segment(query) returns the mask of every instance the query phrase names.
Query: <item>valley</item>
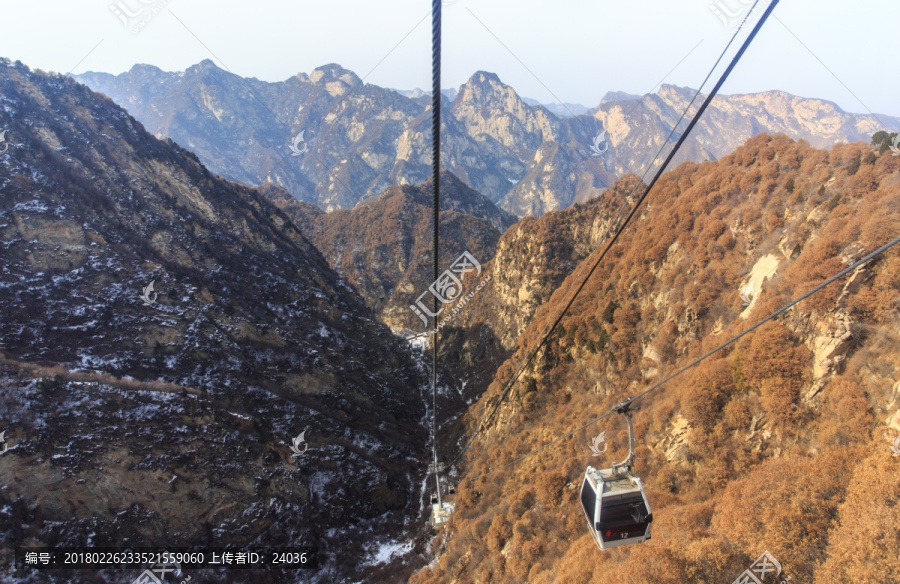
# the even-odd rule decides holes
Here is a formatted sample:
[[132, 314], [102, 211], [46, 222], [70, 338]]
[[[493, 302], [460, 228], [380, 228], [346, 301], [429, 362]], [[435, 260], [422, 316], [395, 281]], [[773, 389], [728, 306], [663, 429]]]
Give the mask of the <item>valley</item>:
[[[276, 83], [235, 75], [206, 60], [176, 73], [140, 64], [123, 73], [52, 74], [0, 58], [0, 127], [8, 147], [0, 156], [0, 431], [7, 448], [0, 456], [0, 580], [14, 582], [139, 582], [140, 569], [28, 571], [13, 561], [16, 549], [53, 547], [316, 548], [316, 570], [184, 569], [191, 582], [625, 583], [731, 582], [762, 557], [778, 558], [780, 577], [807, 583], [900, 582], [900, 491], [894, 442], [900, 431], [900, 247], [893, 247], [764, 323], [772, 313], [900, 235], [900, 118], [845, 112], [833, 103], [778, 91], [717, 96], [660, 180], [646, 193], [659, 148], [682, 135], [678, 120], [696, 90], [667, 84], [646, 96], [611, 90], [596, 106], [540, 105], [484, 70], [443, 94], [440, 172], [432, 177], [430, 93], [382, 88], [333, 63]], [[609, 411], [634, 396], [635, 464], [652, 510], [652, 539], [601, 553], [584, 520], [585, 465], [605, 470], [630, 452], [623, 418]], [[430, 525], [434, 457], [447, 466], [442, 485], [454, 511], [441, 526]], [[452, 322], [435, 335], [417, 314], [435, 295]], [[440, 189], [440, 287], [433, 277], [433, 193]], [[624, 216], [646, 197], [625, 229]]]

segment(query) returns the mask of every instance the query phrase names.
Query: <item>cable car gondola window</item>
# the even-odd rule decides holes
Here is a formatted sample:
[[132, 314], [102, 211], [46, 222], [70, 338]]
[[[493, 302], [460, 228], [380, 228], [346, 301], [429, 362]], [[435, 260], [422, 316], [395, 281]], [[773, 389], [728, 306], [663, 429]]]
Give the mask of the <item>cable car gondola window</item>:
[[582, 486], [581, 497], [581, 502], [589, 523], [593, 524], [595, 515], [596, 499], [596, 494], [588, 479], [586, 477]]
[[597, 524], [597, 529], [605, 540], [641, 536], [645, 532], [650, 519], [650, 515], [640, 491], [616, 497], [602, 498], [600, 520]]

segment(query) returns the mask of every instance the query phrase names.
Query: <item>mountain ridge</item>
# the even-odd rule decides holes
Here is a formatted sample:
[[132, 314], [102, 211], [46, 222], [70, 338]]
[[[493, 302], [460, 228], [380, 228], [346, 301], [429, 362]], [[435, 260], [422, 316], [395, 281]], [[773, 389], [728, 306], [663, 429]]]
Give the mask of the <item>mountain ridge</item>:
[[[304, 232], [307, 237], [324, 255], [331, 266], [357, 290], [382, 321], [397, 331], [421, 332], [423, 325], [410, 307], [428, 289], [432, 279], [431, 248], [432, 178], [418, 185], [391, 186], [380, 195], [362, 200], [352, 209], [325, 213], [304, 203], [289, 200], [287, 193], [277, 187], [268, 187], [266, 193]], [[482, 195], [467, 186], [448, 170], [441, 173], [441, 265], [448, 267], [464, 250], [470, 253], [480, 262], [487, 262], [493, 255], [497, 240], [515, 221], [514, 217], [498, 208]]]
[[[220, 72], [205, 78], [195, 67], [178, 74], [141, 69], [115, 76], [87, 73], [75, 77], [124, 105], [156, 135], [169, 136], [192, 149], [218, 174], [253, 186], [274, 181], [297, 197], [327, 210], [354, 207], [359, 200], [379, 194], [391, 184], [420, 184], [430, 175], [430, 102], [423, 94], [411, 99], [395, 91], [359, 82], [357, 75], [333, 63], [273, 84]], [[444, 131], [442, 165], [502, 208], [518, 216], [539, 215], [599, 196], [619, 177], [629, 173], [641, 173], [669, 135], [695, 91], [670, 85], [637, 99], [621, 92], [608, 92], [596, 107], [576, 116], [560, 117], [546, 106], [530, 106], [495, 74], [478, 70], [451, 99], [442, 100]], [[830, 102], [769, 92], [736, 96], [717, 96], [675, 162], [713, 160], [729, 153], [756, 133], [783, 133], [821, 147], [841, 141], [867, 140], [882, 125], [870, 115], [848, 114]], [[308, 150], [295, 157], [288, 148], [301, 131]], [[604, 154], [595, 156], [590, 148], [603, 130], [607, 141]], [[900, 130], [900, 119], [879, 115], [886, 124]], [[204, 61], [206, 70], [215, 65]]]

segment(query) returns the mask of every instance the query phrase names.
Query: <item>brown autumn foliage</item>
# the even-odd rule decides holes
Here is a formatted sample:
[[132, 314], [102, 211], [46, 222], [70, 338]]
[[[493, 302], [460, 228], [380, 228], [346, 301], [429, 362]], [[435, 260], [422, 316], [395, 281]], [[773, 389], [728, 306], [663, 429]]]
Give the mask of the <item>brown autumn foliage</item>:
[[851, 477], [845, 498], [838, 510], [838, 519], [833, 523], [829, 537], [829, 554], [821, 569], [816, 572], [815, 584], [841, 584], [845, 582], [900, 582], [900, 558], [896, 552], [900, 545], [900, 515], [897, 510], [900, 505], [900, 482], [897, 477], [896, 458], [887, 455], [884, 451], [885, 440], [875, 440], [870, 443], [872, 454], [860, 461]]
[[[411, 579], [418, 583], [729, 583], [766, 550], [777, 558], [792, 581], [831, 584], [842, 582], [900, 583], [900, 457], [892, 457], [888, 437], [899, 434], [900, 302], [900, 253], [896, 249], [789, 310], [678, 377], [644, 400], [634, 418], [638, 444], [635, 471], [643, 478], [654, 512], [653, 539], [641, 545], [601, 553], [588, 533], [577, 494], [586, 464], [601, 467], [625, 456], [625, 423], [615, 415], [565, 438], [570, 432], [738, 333], [900, 233], [900, 160], [861, 144], [837, 145], [827, 152], [781, 136], [762, 135], [718, 162], [684, 164], [665, 175], [592, 278], [465, 459], [454, 518], [441, 534], [442, 556]], [[467, 426], [472, 434], [560, 304], [569, 279], [556, 290], [519, 339], [515, 354], [497, 370], [493, 383], [469, 414]], [[545, 246], [560, 249], [591, 209], [615, 209], [626, 191], [620, 183], [609, 196], [531, 221]], [[776, 268], [757, 283], [750, 307], [739, 296], [759, 263], [767, 258]], [[590, 438], [605, 430], [609, 451], [599, 458], [590, 455]], [[511, 466], [502, 466], [559, 438], [563, 439]]]

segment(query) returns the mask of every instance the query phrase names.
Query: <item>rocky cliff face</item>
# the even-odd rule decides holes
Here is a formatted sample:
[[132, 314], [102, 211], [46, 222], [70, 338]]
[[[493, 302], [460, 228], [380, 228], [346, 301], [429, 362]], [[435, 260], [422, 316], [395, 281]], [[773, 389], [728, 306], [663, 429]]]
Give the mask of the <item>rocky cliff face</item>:
[[[347, 209], [393, 185], [422, 183], [431, 174], [430, 99], [423, 93], [393, 91], [362, 83], [356, 75], [334, 64], [275, 84], [234, 76], [205, 61], [181, 73], [168, 73], [143, 64], [119, 76], [90, 72], [76, 78], [124, 106], [156, 136], [168, 136], [192, 150], [216, 173], [247, 184], [276, 183], [298, 198], [327, 210]], [[593, 112], [558, 115], [543, 105], [529, 105], [493, 73], [477, 72], [452, 96], [444, 97], [442, 166], [500, 206], [517, 216], [539, 215], [594, 198], [627, 172], [641, 175], [673, 131], [672, 144], [687, 125], [677, 121], [695, 93], [689, 89], [663, 85], [658, 93], [641, 97], [618, 92], [607, 94]], [[719, 159], [759, 132], [782, 133], [820, 147], [863, 140], [882, 127], [872, 116], [847, 114], [829, 102], [792, 96], [779, 91], [717, 98], [675, 162]], [[900, 129], [900, 119], [878, 116], [893, 129]]]
[[[0, 461], [0, 513], [4, 547], [23, 545], [318, 545], [323, 551], [322, 582], [356, 577], [374, 569], [369, 551], [400, 536], [404, 522], [416, 515], [427, 433], [422, 429], [421, 374], [407, 348], [384, 327], [285, 214], [255, 190], [213, 176], [191, 152], [155, 138], [118, 106], [67, 78], [36, 73], [0, 60], [1, 125], [10, 149], [0, 156], [0, 301], [0, 348], [2, 352], [2, 424], [13, 447]], [[290, 444], [303, 431], [308, 452], [292, 459]]]
[[494, 258], [485, 268], [492, 278], [492, 284], [483, 295], [479, 295], [461, 321], [462, 326], [475, 326], [486, 324], [494, 333], [502, 346], [507, 350], [513, 349], [522, 333], [532, 320], [537, 309], [548, 301], [551, 295], [578, 266], [586, 256], [602, 242], [613, 224], [621, 224], [619, 213], [625, 203], [632, 203], [641, 191], [636, 177], [627, 177], [620, 180], [600, 198], [562, 210], [548, 213], [539, 219], [525, 218], [510, 229], [499, 240]]

